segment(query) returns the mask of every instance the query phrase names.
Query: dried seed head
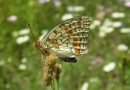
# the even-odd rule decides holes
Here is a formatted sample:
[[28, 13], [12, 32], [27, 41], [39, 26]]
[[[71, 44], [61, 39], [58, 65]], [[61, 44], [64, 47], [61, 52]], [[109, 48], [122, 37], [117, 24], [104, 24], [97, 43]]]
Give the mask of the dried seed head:
[[43, 63], [43, 81], [45, 86], [46, 86], [50, 85], [52, 80], [54, 76], [53, 74], [54, 72], [56, 62], [58, 58], [56, 58], [58, 57], [53, 54], [48, 54], [50, 55], [46, 56], [46, 58]]
[[49, 72], [44, 72], [43, 77], [43, 82], [44, 80], [43, 84], [46, 86], [50, 85], [50, 84], [52, 80], [52, 75], [50, 74], [47, 73]]
[[59, 81], [60, 77], [61, 69], [61, 65], [60, 64], [56, 64], [55, 67], [54, 71], [56, 80]]

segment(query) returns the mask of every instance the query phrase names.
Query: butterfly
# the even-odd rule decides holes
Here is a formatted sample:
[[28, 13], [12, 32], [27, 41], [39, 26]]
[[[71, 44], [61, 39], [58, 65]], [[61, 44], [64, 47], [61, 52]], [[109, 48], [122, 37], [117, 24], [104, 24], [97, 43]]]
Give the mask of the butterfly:
[[34, 46], [38, 48], [42, 54], [43, 55], [49, 55], [50, 53], [54, 54], [61, 60], [67, 62], [77, 62], [76, 58], [75, 58], [76, 56], [86, 54], [88, 50], [87, 43], [88, 45], [88, 35], [90, 23], [90, 21], [89, 17], [85, 16], [77, 16], [79, 17], [72, 18], [64, 21], [54, 28], [43, 37], [41, 41], [36, 41], [34, 42]]

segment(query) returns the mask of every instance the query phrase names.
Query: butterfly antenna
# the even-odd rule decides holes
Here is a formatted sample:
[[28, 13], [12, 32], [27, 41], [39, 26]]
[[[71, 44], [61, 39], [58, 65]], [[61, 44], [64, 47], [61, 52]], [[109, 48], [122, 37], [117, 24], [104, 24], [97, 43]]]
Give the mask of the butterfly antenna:
[[35, 42], [36, 40], [33, 34], [30, 24], [27, 25], [29, 26], [31, 33], [32, 37], [34, 40]]

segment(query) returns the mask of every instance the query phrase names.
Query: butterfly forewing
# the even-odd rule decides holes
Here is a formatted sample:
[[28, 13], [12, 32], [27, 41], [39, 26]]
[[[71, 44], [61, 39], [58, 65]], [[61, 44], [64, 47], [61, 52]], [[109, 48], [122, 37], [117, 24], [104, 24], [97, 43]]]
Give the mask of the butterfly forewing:
[[87, 52], [88, 35], [89, 28], [90, 24], [90, 21], [88, 17], [86, 16], [80, 16], [82, 17], [78, 17], [67, 20], [63, 22], [50, 31], [43, 39], [42, 42], [42, 44], [44, 48], [48, 48], [50, 52], [55, 53], [56, 55], [70, 58], [75, 57], [77, 55], [86, 54]]

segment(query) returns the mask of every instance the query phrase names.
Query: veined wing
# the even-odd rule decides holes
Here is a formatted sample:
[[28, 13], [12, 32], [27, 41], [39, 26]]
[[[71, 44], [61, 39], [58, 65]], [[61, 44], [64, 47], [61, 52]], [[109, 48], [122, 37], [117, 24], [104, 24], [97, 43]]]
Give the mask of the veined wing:
[[89, 29], [90, 23], [90, 22], [89, 18], [86, 16], [80, 16], [75, 18], [69, 19], [63, 22], [50, 31], [43, 39], [42, 42], [43, 47], [47, 48], [52, 52], [59, 56], [71, 58], [76, 57], [74, 56], [79, 55], [86, 54], [87, 52], [88, 36]]

